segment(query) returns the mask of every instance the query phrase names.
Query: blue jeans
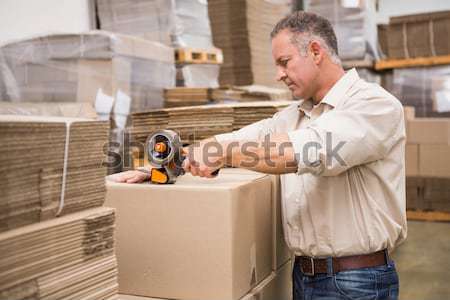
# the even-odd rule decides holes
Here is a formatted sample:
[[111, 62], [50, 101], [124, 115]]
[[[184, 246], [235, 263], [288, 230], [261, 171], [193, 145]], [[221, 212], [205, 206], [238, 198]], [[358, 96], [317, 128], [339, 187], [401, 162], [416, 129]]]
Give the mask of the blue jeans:
[[293, 271], [293, 300], [312, 300], [318, 299], [322, 300], [345, 299], [345, 300], [354, 299], [368, 300], [383, 299], [395, 300], [398, 299], [399, 287], [399, 281], [394, 262], [390, 261], [387, 265], [354, 270], [342, 271], [335, 274], [320, 274], [313, 276], [307, 276], [301, 273], [299, 264], [295, 263]]

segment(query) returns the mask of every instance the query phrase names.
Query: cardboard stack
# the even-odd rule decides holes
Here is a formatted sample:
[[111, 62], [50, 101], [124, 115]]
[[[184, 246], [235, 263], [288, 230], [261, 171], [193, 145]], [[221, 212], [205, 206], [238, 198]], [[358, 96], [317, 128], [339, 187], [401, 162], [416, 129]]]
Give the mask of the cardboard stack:
[[407, 188], [407, 207], [411, 209], [450, 211], [450, 149], [450, 119], [446, 118], [418, 118], [408, 120], [407, 127], [406, 162]]
[[0, 115], [0, 174], [3, 180], [0, 184], [0, 299], [117, 299], [118, 286], [117, 281], [117, 266], [114, 250], [114, 210], [102, 207], [106, 191], [104, 178], [107, 170], [102, 166], [104, 144], [108, 142], [109, 122], [78, 118], [11, 115]]
[[391, 77], [387, 77], [386, 88], [392, 92], [404, 105], [414, 106], [418, 117], [450, 117], [450, 68], [447, 64], [442, 66], [406, 68], [400, 69], [394, 69]]
[[[290, 299], [291, 292], [289, 275], [291, 271], [288, 252], [277, 254], [277, 241], [283, 240], [282, 236], [274, 237], [277, 216], [274, 209], [278, 200], [272, 196], [274, 187], [270, 176], [250, 171], [223, 169], [217, 178], [211, 179], [193, 177], [188, 174], [178, 178], [174, 185], [122, 184], [108, 181], [106, 205], [116, 208], [117, 218], [117, 250], [119, 270], [119, 289], [121, 294], [168, 299], [193, 300], [244, 299], [258, 287], [273, 285], [279, 288], [272, 298], [266, 297], [262, 299]], [[131, 296], [123, 296], [122, 299], [136, 299]]]
[[211, 97], [211, 89], [207, 88], [196, 88], [176, 87], [178, 88], [166, 89], [164, 92], [165, 103], [164, 107], [170, 107], [189, 106], [209, 104]]
[[313, 12], [327, 18], [331, 23], [336, 34], [338, 45], [338, 49], [339, 55], [342, 60], [361, 60], [370, 57], [375, 59], [379, 59], [377, 44], [377, 36], [376, 15], [375, 2], [368, 0], [355, 1], [327, 0], [311, 0], [305, 8], [306, 11]]
[[114, 209], [101, 207], [87, 210], [44, 222], [11, 230], [0, 234], [0, 299], [106, 299], [110, 300], [117, 299], [118, 286], [117, 281], [117, 264], [114, 253], [114, 241], [113, 237], [114, 225]]
[[163, 129], [170, 129], [178, 132], [183, 143], [190, 143], [222, 133], [230, 132], [257, 121], [270, 117], [278, 111], [288, 106], [293, 101], [257, 101], [253, 102], [207, 105], [198, 106], [171, 108], [132, 114], [132, 121], [133, 125], [131, 132], [133, 140], [143, 143], [152, 132]]
[[276, 100], [288, 100], [292, 99], [292, 95], [290, 91], [282, 89], [260, 85], [250, 85], [248, 86], [225, 86], [217, 89], [213, 89], [211, 97], [215, 102], [246, 102], [253, 101]]
[[450, 11], [438, 12], [419, 14], [391, 17], [388, 25], [383, 26], [381, 30], [381, 46], [386, 56], [392, 59], [406, 58], [425, 57], [440, 55], [446, 55], [450, 54], [450, 46], [447, 41], [450, 33]]
[[291, 11], [292, 0], [275, 1], [239, 0], [238, 1], [210, 0], [208, 5], [214, 44], [218, 47], [221, 48], [224, 54], [224, 63], [221, 68], [219, 80], [221, 85], [231, 84], [232, 85], [247, 85], [251, 84], [278, 85], [275, 80], [275, 70], [271, 54], [270, 33], [274, 25], [283, 17]]
[[55, 217], [58, 212], [65, 214], [102, 205], [104, 201], [105, 189], [103, 178], [106, 173], [106, 169], [102, 167], [103, 153], [103, 147], [108, 141], [109, 122], [95, 121], [84, 119], [38, 117], [28, 116], [0, 115], [0, 138], [2, 146], [0, 158], [0, 173], [3, 179], [0, 183], [2, 194], [0, 221], [0, 232], [10, 229]]

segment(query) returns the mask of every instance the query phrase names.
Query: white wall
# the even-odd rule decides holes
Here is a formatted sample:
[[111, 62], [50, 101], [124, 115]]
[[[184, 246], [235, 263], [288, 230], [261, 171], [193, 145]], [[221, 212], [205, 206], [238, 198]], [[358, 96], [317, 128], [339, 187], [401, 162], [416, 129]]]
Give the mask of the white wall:
[[86, 31], [91, 29], [91, 18], [89, 0], [0, 0], [0, 44], [13, 40], [26, 38], [40, 34], [52, 32], [79, 32]]
[[377, 23], [388, 23], [390, 16], [394, 16], [412, 14], [430, 12], [448, 10], [450, 10], [450, 0], [385, 0], [378, 0], [378, 7], [379, 9], [377, 19]]

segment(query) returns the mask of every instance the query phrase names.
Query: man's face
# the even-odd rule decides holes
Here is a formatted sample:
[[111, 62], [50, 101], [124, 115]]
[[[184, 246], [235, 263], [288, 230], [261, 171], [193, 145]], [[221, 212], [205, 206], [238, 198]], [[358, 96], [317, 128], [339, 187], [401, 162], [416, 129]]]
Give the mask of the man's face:
[[308, 49], [307, 56], [300, 55], [298, 47], [292, 43], [292, 33], [286, 29], [279, 32], [272, 40], [272, 54], [277, 67], [277, 80], [282, 81], [286, 84], [296, 98], [307, 99], [313, 97], [315, 90], [315, 80], [318, 75], [319, 69], [314, 61], [312, 53]]

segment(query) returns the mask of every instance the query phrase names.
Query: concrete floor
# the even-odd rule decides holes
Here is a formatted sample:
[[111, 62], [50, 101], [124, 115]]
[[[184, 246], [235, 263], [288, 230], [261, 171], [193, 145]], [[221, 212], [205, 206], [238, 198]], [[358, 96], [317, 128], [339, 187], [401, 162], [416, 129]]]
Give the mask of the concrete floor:
[[400, 279], [400, 299], [405, 300], [450, 299], [450, 223], [408, 221], [408, 235], [407, 239], [392, 255], [397, 267]]

